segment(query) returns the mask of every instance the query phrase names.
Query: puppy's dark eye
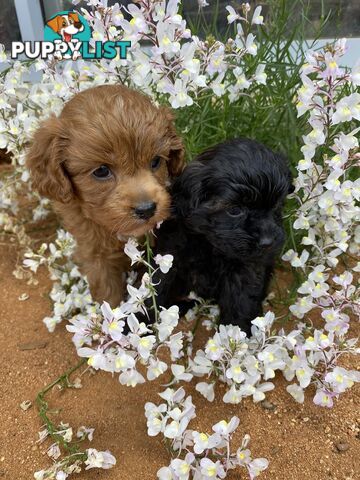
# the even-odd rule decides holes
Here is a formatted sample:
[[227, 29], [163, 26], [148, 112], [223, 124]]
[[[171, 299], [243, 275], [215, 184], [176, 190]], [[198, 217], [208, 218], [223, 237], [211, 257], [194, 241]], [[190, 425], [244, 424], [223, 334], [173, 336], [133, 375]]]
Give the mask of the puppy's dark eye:
[[227, 210], [228, 215], [232, 217], [240, 217], [245, 215], [245, 213], [244, 208], [242, 208], [238, 206], [234, 206]]
[[100, 180], [105, 180], [111, 178], [113, 175], [110, 169], [105, 165], [102, 165], [92, 172], [92, 175], [96, 178]]
[[156, 156], [151, 160], [150, 164], [150, 168], [153, 170], [157, 170], [160, 167], [161, 161], [162, 160], [160, 156]]

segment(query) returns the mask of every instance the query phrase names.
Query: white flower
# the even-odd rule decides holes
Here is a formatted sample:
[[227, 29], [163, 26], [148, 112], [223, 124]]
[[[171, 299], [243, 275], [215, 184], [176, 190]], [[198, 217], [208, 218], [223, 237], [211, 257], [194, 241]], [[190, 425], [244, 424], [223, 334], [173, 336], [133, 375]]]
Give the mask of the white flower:
[[227, 16], [227, 20], [229, 24], [233, 23], [235, 21], [240, 19], [241, 18], [239, 14], [237, 14], [232, 6], [226, 6], [226, 10], [230, 13]]
[[171, 354], [173, 360], [176, 359], [180, 358], [183, 354], [182, 355], [183, 341], [183, 334], [182, 332], [178, 332], [177, 334], [171, 335], [167, 343], [169, 346]]
[[134, 387], [139, 384], [144, 383], [145, 383], [145, 379], [144, 378], [137, 370], [133, 369], [129, 369], [129, 370], [124, 371], [120, 374], [119, 379], [120, 383], [123, 385]]
[[178, 78], [175, 82], [174, 88], [172, 93], [171, 94], [170, 98], [171, 106], [176, 109], [177, 108], [183, 107], [185, 106], [189, 106], [193, 104], [193, 100], [192, 99], [188, 94], [188, 92], [185, 83], [183, 82], [179, 79]]
[[173, 256], [168, 254], [167, 254], [163, 256], [159, 254], [158, 254], [154, 257], [154, 261], [158, 264], [160, 269], [162, 273], [166, 274], [171, 269], [173, 262]]
[[249, 471], [250, 477], [252, 479], [256, 477], [263, 471], [268, 468], [268, 464], [269, 464], [268, 460], [264, 458], [257, 458], [259, 459], [255, 459], [248, 464], [247, 467]]
[[176, 326], [177, 326], [179, 318], [179, 306], [172, 306], [168, 309], [164, 309], [166, 308], [161, 307], [162, 309], [159, 315], [160, 321], [157, 326], [159, 338], [161, 342], [165, 340], [169, 337]]
[[252, 24], [259, 24], [257, 25], [263, 24], [263, 16], [261, 16], [261, 12], [262, 8], [261, 6], [257, 6], [255, 10], [252, 19]]
[[171, 370], [173, 374], [176, 381], [184, 381], [188, 382], [192, 380], [193, 376], [191, 373], [186, 373], [185, 371], [185, 367], [182, 365], [172, 364], [171, 366]]
[[236, 404], [240, 403], [241, 400], [243, 396], [241, 392], [240, 391], [236, 389], [235, 385], [233, 384], [229, 390], [224, 394], [223, 398], [223, 402], [226, 403]]
[[112, 468], [116, 463], [115, 457], [108, 451], [98, 451], [92, 448], [86, 450], [87, 455], [87, 459], [85, 460], [86, 470], [93, 468], [97, 468], [108, 469]]
[[301, 388], [305, 388], [310, 384], [314, 370], [305, 364], [299, 368], [296, 369], [296, 376], [299, 382]]
[[174, 439], [182, 435], [187, 427], [188, 423], [188, 418], [184, 418], [179, 421], [173, 420], [168, 424], [166, 426], [164, 432], [164, 436], [167, 438]]
[[336, 110], [332, 117], [332, 122], [334, 125], [343, 122], [350, 121], [354, 118], [360, 120], [360, 93], [354, 93], [346, 97], [343, 97], [336, 105]]
[[53, 443], [48, 449], [47, 452], [46, 452], [48, 456], [55, 460], [60, 457], [61, 453], [59, 446], [57, 443]]
[[225, 478], [226, 474], [226, 473], [223, 467], [219, 461], [214, 462], [208, 458], [203, 458], [200, 460], [201, 472], [201, 473], [204, 477], [204, 479], [212, 479]]
[[135, 361], [133, 357], [123, 351], [120, 351], [116, 356], [115, 354], [114, 360], [116, 371], [120, 371], [134, 368], [135, 366]]
[[265, 72], [265, 65], [260, 64], [257, 68], [255, 73], [255, 77], [254, 77], [256, 81], [257, 82], [261, 84], [266, 84], [267, 75]]
[[34, 476], [35, 480], [44, 480], [45, 478], [45, 474], [48, 473], [44, 470], [40, 470], [42, 471], [38, 471], [34, 473]]
[[78, 439], [86, 438], [90, 441], [94, 440], [93, 439], [93, 434], [95, 430], [94, 428], [89, 428], [84, 426], [80, 426], [78, 430], [76, 435]]
[[124, 247], [124, 252], [131, 260], [131, 265], [138, 262], [142, 260], [142, 256], [144, 252], [139, 251], [138, 246], [138, 244], [136, 240], [132, 238], [130, 238], [127, 242]]
[[250, 33], [247, 38], [246, 41], [245, 47], [247, 52], [251, 55], [254, 56], [257, 54], [257, 46], [255, 43], [255, 37], [254, 35]]
[[208, 340], [205, 348], [205, 352], [209, 359], [214, 361], [215, 360], [219, 360], [222, 356], [224, 352], [224, 348], [222, 347], [221, 342], [217, 334], [214, 337]]
[[352, 387], [355, 381], [358, 382], [360, 381], [360, 372], [354, 371], [349, 371], [341, 367], [335, 367], [334, 370], [326, 374], [325, 381], [329, 383], [332, 387], [336, 393], [341, 393], [348, 389]]
[[228, 436], [232, 434], [237, 428], [240, 422], [239, 418], [235, 416], [231, 418], [230, 422], [226, 422], [225, 420], [222, 420], [214, 425], [213, 425], [212, 430], [222, 436]]
[[333, 400], [331, 395], [327, 391], [320, 389], [318, 389], [313, 399], [313, 401], [316, 405], [325, 406], [329, 408], [333, 407]]
[[291, 265], [294, 267], [299, 267], [304, 268], [309, 257], [309, 253], [307, 250], [303, 250], [303, 251], [300, 257], [298, 255], [294, 250], [290, 249], [281, 258], [285, 261], [290, 261]]
[[251, 462], [251, 453], [249, 449], [247, 449], [239, 448], [236, 454], [238, 463], [240, 466], [244, 466]]
[[193, 449], [196, 454], [202, 454], [205, 450], [210, 449], [210, 450], [216, 447], [220, 444], [222, 440], [220, 434], [216, 433], [210, 436], [204, 433], [200, 433], [196, 431], [193, 431], [192, 434], [194, 445]]
[[190, 452], [186, 455], [184, 460], [178, 459], [176, 459], [172, 460], [170, 465], [172, 469], [177, 476], [178, 480], [188, 480], [189, 478], [191, 466], [195, 459], [195, 457], [193, 453]]
[[56, 474], [55, 480], [66, 480], [66, 479], [68, 476], [68, 474], [63, 471], [58, 471]]
[[199, 8], [203, 8], [209, 5], [209, 3], [205, 0], [198, 0], [198, 2]]
[[286, 387], [286, 389], [292, 396], [297, 402], [302, 403], [304, 402], [304, 390], [299, 385], [295, 384], [291, 384]]
[[231, 366], [226, 371], [226, 376], [227, 378], [232, 380], [236, 383], [240, 383], [243, 382], [246, 377], [240, 365], [239, 360], [235, 359], [231, 359]]
[[172, 480], [174, 479], [172, 471], [169, 467], [163, 467], [159, 469], [157, 473], [157, 476], [159, 480]]
[[213, 402], [215, 398], [214, 386], [214, 382], [209, 384], [205, 382], [200, 382], [196, 384], [196, 390], [204, 396], [208, 401]]
[[147, 379], [151, 381], [157, 378], [161, 375], [166, 371], [168, 367], [166, 363], [156, 358], [150, 358], [149, 364], [147, 372]]

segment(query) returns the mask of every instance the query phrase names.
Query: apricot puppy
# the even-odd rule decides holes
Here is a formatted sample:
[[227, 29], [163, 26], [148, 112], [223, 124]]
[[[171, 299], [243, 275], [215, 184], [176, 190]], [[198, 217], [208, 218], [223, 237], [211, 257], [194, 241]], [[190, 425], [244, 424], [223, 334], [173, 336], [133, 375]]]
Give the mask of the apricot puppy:
[[124, 242], [130, 236], [140, 237], [169, 215], [170, 199], [167, 189], [170, 178], [180, 174], [184, 166], [183, 145], [175, 130], [171, 113], [166, 107], [157, 107], [144, 95], [120, 85], [106, 85], [86, 90], [74, 96], [65, 106], [59, 117], [53, 116], [43, 122], [35, 133], [27, 157], [27, 164], [31, 174], [32, 185], [42, 195], [54, 201], [55, 211], [62, 217], [65, 228], [75, 237], [77, 244], [75, 260], [79, 265], [83, 274], [87, 276], [93, 297], [98, 301], [106, 300], [113, 306], [117, 306], [123, 298], [124, 274], [128, 266], [127, 258], [123, 252]]

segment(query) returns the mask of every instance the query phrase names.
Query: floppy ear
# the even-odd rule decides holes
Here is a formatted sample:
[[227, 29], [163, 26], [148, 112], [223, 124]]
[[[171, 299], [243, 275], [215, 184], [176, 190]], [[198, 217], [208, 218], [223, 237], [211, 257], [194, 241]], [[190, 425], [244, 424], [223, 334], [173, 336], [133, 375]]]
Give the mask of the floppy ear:
[[162, 113], [163, 113], [168, 124], [168, 135], [170, 143], [170, 147], [169, 160], [167, 165], [169, 174], [172, 177], [177, 177], [183, 170], [186, 164], [185, 159], [183, 142], [176, 132], [174, 124], [174, 119], [173, 115], [169, 109], [165, 107], [161, 107]]
[[202, 182], [204, 166], [205, 165], [195, 160], [188, 164], [180, 176], [175, 181], [172, 188], [172, 196], [176, 214], [186, 218], [189, 214], [197, 208], [201, 200], [202, 192]]
[[56, 17], [48, 21], [46, 24], [48, 26], [52, 29], [57, 33], [61, 32], [60, 31], [61, 26], [60, 25], [61, 20], [60, 16], [56, 16]]
[[73, 191], [71, 183], [63, 167], [64, 157], [64, 150], [66, 146], [67, 140], [61, 120], [55, 117], [52, 117], [43, 122], [35, 133], [29, 150], [26, 159], [27, 166], [30, 171], [33, 186], [42, 195], [48, 198], [64, 203], [69, 202], [73, 196]]

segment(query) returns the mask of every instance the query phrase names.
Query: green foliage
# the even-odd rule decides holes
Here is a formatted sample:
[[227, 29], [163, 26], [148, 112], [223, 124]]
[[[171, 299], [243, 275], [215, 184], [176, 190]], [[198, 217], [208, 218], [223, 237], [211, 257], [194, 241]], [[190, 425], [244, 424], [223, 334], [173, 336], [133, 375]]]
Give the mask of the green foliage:
[[[255, 63], [260, 62], [266, 65], [267, 85], [252, 85], [240, 99], [230, 104], [228, 97], [218, 98], [214, 96], [199, 97], [193, 106], [186, 109], [177, 111], [177, 124], [180, 131], [184, 134], [186, 147], [189, 160], [206, 148], [224, 140], [242, 136], [253, 138], [286, 155], [292, 166], [296, 165], [301, 155], [300, 149], [306, 121], [297, 118], [295, 103], [296, 90], [301, 86], [300, 69], [305, 60], [305, 51], [312, 46], [305, 41], [305, 34], [309, 24], [307, 17], [309, 2], [298, 0], [290, 2], [286, 0], [269, 0], [266, 4], [266, 14], [265, 26], [259, 27], [256, 37], [259, 44], [256, 58], [247, 55], [246, 76], [255, 73]], [[221, 35], [215, 27], [216, 19], [220, 16], [218, 0], [213, 7], [214, 10], [208, 21], [201, 11], [190, 26], [200, 36], [214, 36], [223, 41], [230, 34], [229, 27]], [[324, 17], [321, 27], [314, 34], [314, 39], [318, 38], [326, 21]], [[295, 16], [300, 20], [296, 23], [292, 20]]]

